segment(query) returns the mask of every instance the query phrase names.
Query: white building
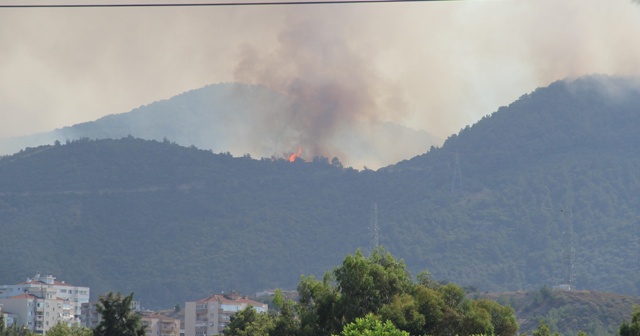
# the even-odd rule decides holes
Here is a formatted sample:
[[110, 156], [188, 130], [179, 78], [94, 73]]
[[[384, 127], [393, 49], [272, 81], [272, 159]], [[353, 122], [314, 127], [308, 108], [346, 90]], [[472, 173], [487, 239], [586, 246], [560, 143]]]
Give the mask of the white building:
[[201, 336], [220, 335], [229, 322], [231, 317], [239, 311], [251, 306], [255, 308], [258, 313], [266, 313], [269, 305], [249, 299], [245, 296], [241, 296], [237, 294], [216, 294], [207, 298], [192, 302], [186, 302], [185, 307], [184, 336]]
[[15, 317], [14, 323], [24, 326], [38, 333], [43, 333], [60, 321], [69, 324], [80, 323], [80, 308], [82, 303], [89, 301], [89, 287], [79, 287], [67, 284], [63, 281], [58, 281], [51, 275], [42, 276], [37, 273], [34, 278], [29, 278], [24, 282], [13, 285], [0, 285], [0, 302], [4, 307], [4, 313], [12, 313]]
[[147, 336], [180, 336], [180, 320], [161, 315], [151, 312], [141, 312], [141, 322], [145, 327], [145, 331]]
[[26, 293], [12, 297], [0, 299], [0, 302], [7, 313], [11, 313], [14, 317], [13, 324], [26, 327], [32, 331], [39, 334], [44, 334], [50, 328], [54, 326], [59, 322], [72, 323], [65, 315], [68, 310], [64, 308], [64, 300], [58, 299], [50, 299], [42, 298], [32, 294]]

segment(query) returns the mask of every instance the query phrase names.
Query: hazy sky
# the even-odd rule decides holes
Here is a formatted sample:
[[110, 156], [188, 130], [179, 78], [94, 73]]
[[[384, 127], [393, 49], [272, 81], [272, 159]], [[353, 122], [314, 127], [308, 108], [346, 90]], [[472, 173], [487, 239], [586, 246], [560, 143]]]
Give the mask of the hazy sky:
[[[396, 122], [416, 129], [425, 130], [443, 139], [538, 87], [560, 79], [590, 74], [640, 75], [640, 5], [630, 0], [491, 0], [315, 6], [59, 9], [0, 9], [0, 138], [50, 130], [121, 112], [212, 83], [239, 81], [262, 84], [281, 91], [291, 90], [301, 82], [315, 83], [309, 89], [327, 86], [336, 81], [346, 84], [347, 92], [361, 95], [344, 105], [337, 118], [347, 113], [351, 119], [365, 118]], [[25, 2], [3, 0], [2, 4]], [[352, 108], [361, 111], [350, 115]]]

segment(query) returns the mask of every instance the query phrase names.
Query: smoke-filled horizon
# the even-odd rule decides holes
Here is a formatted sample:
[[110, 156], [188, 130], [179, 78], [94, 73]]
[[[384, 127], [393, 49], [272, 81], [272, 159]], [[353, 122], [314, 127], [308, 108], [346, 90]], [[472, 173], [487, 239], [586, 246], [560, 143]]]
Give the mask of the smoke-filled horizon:
[[[208, 84], [237, 81], [263, 85], [288, 97], [293, 102], [288, 108], [251, 117], [247, 122], [255, 139], [242, 139], [258, 147], [268, 143], [273, 153], [292, 153], [303, 146], [303, 156], [351, 157], [353, 166], [390, 164], [397, 159], [419, 154], [452, 134], [517, 99], [521, 95], [560, 79], [592, 74], [640, 75], [640, 7], [635, 0], [615, 0], [604, 2], [597, 0], [515, 0], [511, 1], [467, 1], [355, 5], [198, 8], [152, 8], [0, 10], [0, 114], [0, 138], [46, 131], [122, 112]], [[390, 122], [427, 132], [439, 140], [435, 143], [406, 145], [377, 135], [376, 124]], [[367, 137], [346, 150], [343, 144], [356, 134]]]
[[[252, 133], [259, 144], [267, 137], [277, 137], [283, 148], [304, 148], [306, 158], [341, 156], [349, 156], [341, 145], [340, 137], [345, 133], [390, 119], [397, 121], [405, 111], [400, 99], [398, 89], [380, 77], [372, 63], [358, 50], [345, 39], [343, 27], [327, 26], [317, 17], [287, 19], [287, 24], [278, 35], [278, 40], [273, 49], [261, 49], [248, 45], [242, 47], [235, 70], [235, 78], [238, 82], [262, 85], [282, 94], [292, 102], [287, 108], [275, 110], [270, 113], [254, 116], [260, 121], [253, 124]], [[398, 106], [385, 106], [385, 102], [393, 102]], [[393, 107], [396, 114], [390, 113], [389, 107]]]

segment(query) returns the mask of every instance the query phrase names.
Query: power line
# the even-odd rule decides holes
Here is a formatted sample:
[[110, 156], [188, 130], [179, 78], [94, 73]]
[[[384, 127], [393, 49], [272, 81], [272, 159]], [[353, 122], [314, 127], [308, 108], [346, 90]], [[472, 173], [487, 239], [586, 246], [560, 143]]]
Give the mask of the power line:
[[233, 6], [262, 6], [301, 5], [318, 5], [341, 4], [379, 3], [397, 3], [420, 2], [438, 2], [461, 1], [472, 1], [470, 0], [345, 0], [323, 1], [262, 1], [236, 2], [192, 3], [120, 3], [108, 4], [104, 3], [100, 4], [26, 4], [0, 5], [0, 9], [43, 8], [101, 8], [118, 7], [122, 8], [131, 7], [210, 7]]

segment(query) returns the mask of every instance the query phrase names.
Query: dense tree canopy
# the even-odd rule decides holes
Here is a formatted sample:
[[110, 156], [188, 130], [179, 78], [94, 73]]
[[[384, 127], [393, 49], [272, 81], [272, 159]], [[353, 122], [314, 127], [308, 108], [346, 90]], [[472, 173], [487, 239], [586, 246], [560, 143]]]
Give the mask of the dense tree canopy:
[[75, 324], [70, 326], [65, 323], [58, 323], [47, 331], [46, 334], [48, 336], [93, 336], [93, 331], [86, 327], [80, 326]]
[[373, 314], [368, 314], [364, 317], [355, 319], [355, 321], [346, 325], [340, 336], [410, 336], [409, 332], [398, 330], [390, 321], [382, 322], [375, 318]]
[[371, 335], [430, 335], [437, 336], [460, 335], [478, 335], [517, 336], [518, 328], [513, 309], [485, 299], [475, 300], [469, 299], [463, 289], [451, 283], [442, 285], [430, 280], [427, 273], [421, 273], [418, 283], [413, 281], [403, 262], [396, 259], [382, 247], [375, 249], [367, 258], [358, 250], [355, 254], [346, 256], [342, 264], [326, 274], [322, 281], [309, 277], [303, 277], [298, 287], [300, 297], [297, 304], [286, 302], [277, 294], [274, 300], [278, 313], [259, 316], [251, 306], [234, 317], [226, 335], [248, 335], [246, 330], [254, 330], [257, 335], [286, 336]]
[[101, 296], [96, 307], [97, 311], [101, 314], [101, 321], [93, 331], [95, 336], [111, 336], [115, 335], [124, 336], [145, 336], [145, 329], [141, 322], [141, 317], [132, 310], [133, 293], [124, 297], [119, 293], [109, 292], [107, 295]]
[[269, 315], [258, 313], [251, 305], [236, 314], [232, 317], [229, 325], [225, 328], [224, 333], [225, 336], [269, 336], [270, 332], [273, 328], [273, 321]]
[[634, 305], [630, 323], [629, 321], [624, 321], [621, 325], [619, 329], [619, 336], [640, 336], [640, 306]]

